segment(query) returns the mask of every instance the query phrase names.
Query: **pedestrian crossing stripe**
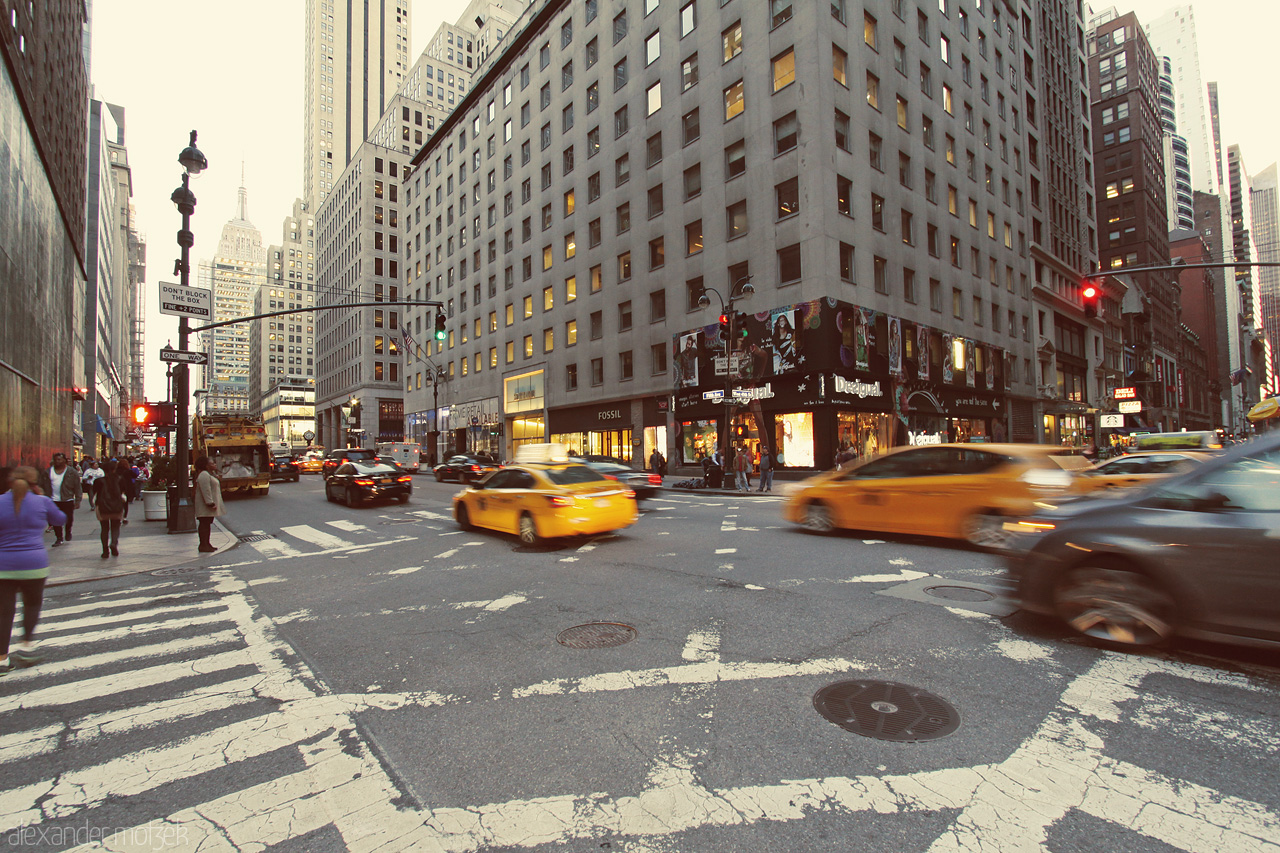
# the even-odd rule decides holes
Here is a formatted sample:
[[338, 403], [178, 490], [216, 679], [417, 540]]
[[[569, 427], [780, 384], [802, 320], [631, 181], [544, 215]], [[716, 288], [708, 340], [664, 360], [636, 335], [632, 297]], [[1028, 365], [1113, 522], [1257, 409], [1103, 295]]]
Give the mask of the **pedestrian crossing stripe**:
[[[696, 754], [675, 744], [654, 759], [640, 789], [627, 792], [554, 792], [544, 796], [464, 806], [415, 805], [394, 783], [361, 735], [354, 716], [364, 710], [463, 704], [466, 698], [428, 693], [327, 694], [251, 602], [248, 585], [221, 571], [211, 577], [221, 608], [214, 613], [226, 626], [210, 633], [213, 644], [185, 646], [186, 662], [147, 665], [158, 629], [143, 633], [145, 644], [100, 655], [100, 662], [143, 665], [115, 674], [64, 681], [79, 668], [54, 662], [0, 681], [0, 713], [73, 703], [144, 687], [177, 689], [174, 696], [0, 735], [0, 769], [27, 758], [65, 752], [74, 766], [78, 749], [100, 744], [107, 736], [261, 702], [268, 710], [242, 717], [196, 733], [0, 790], [0, 834], [72, 816], [283, 749], [295, 749], [305, 768], [174, 812], [79, 849], [136, 850], [150, 826], [164, 827], [171, 849], [230, 850], [281, 843], [331, 826], [351, 850], [527, 848], [611, 836], [644, 841], [699, 829], [801, 820], [818, 810], [832, 816], [955, 812], [929, 851], [1043, 846], [1049, 827], [1073, 809], [1186, 850], [1241, 849], [1279, 853], [1280, 817], [1263, 805], [1117, 760], [1106, 754], [1104, 739], [1087, 727], [1090, 721], [1116, 722], [1146, 695], [1145, 678], [1175, 677], [1226, 689], [1273, 693], [1263, 681], [1175, 662], [1109, 654], [1068, 683], [1056, 707], [1005, 762], [904, 774], [820, 777], [712, 789], [698, 777]], [[491, 701], [542, 701], [557, 693], [722, 685], [737, 679], [790, 677], [772, 664], [727, 661], [709, 637], [690, 638], [679, 666], [545, 682], [496, 694]], [[50, 624], [67, 644], [123, 628], [120, 611], [89, 618], [72, 604]], [[162, 616], [157, 623], [176, 635], [165, 656], [190, 639], [188, 619]], [[862, 665], [836, 660], [796, 665], [798, 670], [835, 672]], [[194, 674], [224, 679], [183, 690], [184, 681]], [[130, 607], [124, 597], [103, 606]], [[157, 801], [149, 796], [136, 809]]]

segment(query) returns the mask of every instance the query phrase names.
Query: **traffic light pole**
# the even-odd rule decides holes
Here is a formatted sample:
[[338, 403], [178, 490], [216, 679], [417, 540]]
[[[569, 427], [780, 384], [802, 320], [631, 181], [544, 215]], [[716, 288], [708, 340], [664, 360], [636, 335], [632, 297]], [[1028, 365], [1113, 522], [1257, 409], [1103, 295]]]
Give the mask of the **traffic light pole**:
[[[173, 495], [167, 516], [168, 532], [172, 534], [196, 532], [197, 528], [191, 485], [189, 447], [189, 366], [185, 363], [178, 363], [174, 369], [173, 383], [177, 406], [173, 454], [174, 458], [174, 474]], [[181, 187], [173, 193], [173, 199], [182, 214], [182, 227], [176, 236], [182, 253], [177, 264], [181, 285], [185, 290], [189, 285], [189, 253], [194, 240], [190, 227], [190, 218], [194, 212], [196, 200], [189, 188], [189, 175], [184, 172]], [[184, 315], [179, 322], [179, 349], [186, 352], [191, 331], [188, 318]]]

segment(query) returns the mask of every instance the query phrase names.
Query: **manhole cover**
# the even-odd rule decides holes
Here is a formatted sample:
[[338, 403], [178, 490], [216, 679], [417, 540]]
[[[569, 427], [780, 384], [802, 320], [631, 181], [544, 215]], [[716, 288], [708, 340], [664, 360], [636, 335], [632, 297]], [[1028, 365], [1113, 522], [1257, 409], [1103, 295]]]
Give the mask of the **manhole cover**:
[[989, 601], [994, 599], [995, 595], [987, 590], [971, 587], [947, 585], [926, 587], [924, 591], [929, 595], [938, 598], [957, 601], [976, 602]]
[[169, 577], [201, 572], [205, 572], [209, 571], [211, 567], [205, 566], [189, 566], [185, 567], [179, 567], [162, 569], [151, 572], [151, 576], [160, 577]]
[[583, 649], [605, 648], [619, 646], [631, 641], [636, 637], [636, 630], [632, 627], [621, 623], [599, 622], [575, 626], [560, 633], [556, 638], [559, 643], [570, 648]]
[[912, 686], [887, 681], [846, 681], [829, 685], [816, 692], [812, 700], [816, 709], [825, 718], [846, 730], [865, 736], [889, 741], [912, 742], [942, 738], [954, 732], [960, 724], [959, 714], [950, 704], [936, 695]]
[[275, 538], [273, 534], [257, 534], [253, 535], [242, 536], [238, 538], [238, 542], [256, 542], [268, 540]]

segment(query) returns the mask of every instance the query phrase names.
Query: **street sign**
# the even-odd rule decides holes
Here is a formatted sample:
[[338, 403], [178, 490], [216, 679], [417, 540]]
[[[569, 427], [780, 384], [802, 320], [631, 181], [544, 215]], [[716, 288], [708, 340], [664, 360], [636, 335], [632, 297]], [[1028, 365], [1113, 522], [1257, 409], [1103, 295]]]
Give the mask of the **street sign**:
[[1124, 424], [1124, 414], [1102, 414], [1100, 417], [1100, 427], [1106, 429], [1123, 428]]
[[200, 352], [178, 350], [169, 348], [162, 348], [160, 352], [160, 360], [163, 362], [168, 362], [192, 364], [205, 364], [208, 360], [207, 354]]
[[1117, 406], [1118, 410], [1124, 414], [1134, 414], [1142, 412], [1142, 405], [1141, 401], [1131, 400], [1133, 401], [1120, 401]]
[[160, 282], [160, 314], [182, 317], [190, 317], [207, 320], [212, 320], [212, 290], [182, 286], [178, 283]]

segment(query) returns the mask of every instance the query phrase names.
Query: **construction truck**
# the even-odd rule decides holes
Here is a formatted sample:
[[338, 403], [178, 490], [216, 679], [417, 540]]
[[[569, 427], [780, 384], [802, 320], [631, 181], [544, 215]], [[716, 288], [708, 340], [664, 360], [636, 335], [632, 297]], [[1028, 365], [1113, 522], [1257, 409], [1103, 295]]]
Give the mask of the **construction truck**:
[[224, 493], [243, 491], [256, 496], [268, 495], [272, 459], [271, 450], [264, 424], [261, 420], [241, 416], [212, 414], [202, 416], [197, 414], [193, 419], [191, 456], [193, 461], [204, 455], [213, 461]]

